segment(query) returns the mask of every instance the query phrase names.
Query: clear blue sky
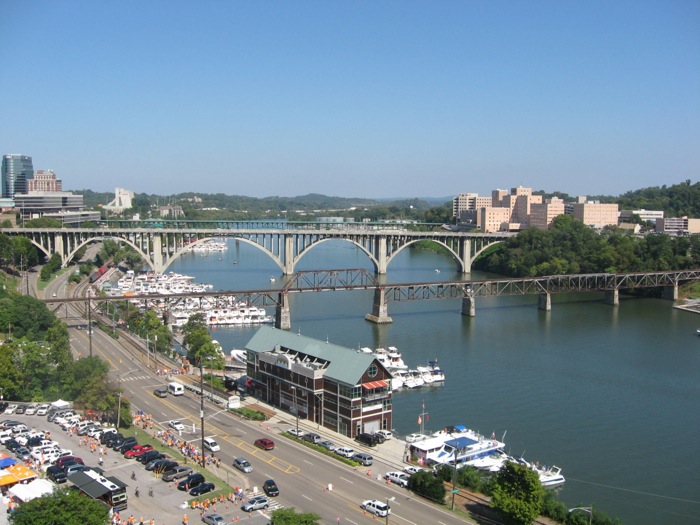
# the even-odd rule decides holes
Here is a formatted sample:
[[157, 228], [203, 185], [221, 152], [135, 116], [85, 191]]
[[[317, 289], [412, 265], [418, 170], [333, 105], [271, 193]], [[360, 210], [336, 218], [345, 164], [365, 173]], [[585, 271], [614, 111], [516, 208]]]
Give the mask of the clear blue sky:
[[700, 4], [697, 0], [615, 1], [410, 1], [406, 0], [298, 1], [1, 1], [0, 152], [32, 155], [35, 169], [54, 169], [66, 188], [113, 192], [115, 186], [161, 196], [187, 191], [255, 196], [295, 196], [312, 192], [347, 197], [437, 197], [521, 186], [580, 195], [619, 194], [632, 189], [700, 179]]

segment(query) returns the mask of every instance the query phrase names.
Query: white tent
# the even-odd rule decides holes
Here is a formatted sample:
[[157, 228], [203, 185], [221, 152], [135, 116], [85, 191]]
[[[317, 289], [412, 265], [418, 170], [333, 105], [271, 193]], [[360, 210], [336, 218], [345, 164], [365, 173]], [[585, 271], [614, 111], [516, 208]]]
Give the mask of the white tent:
[[52, 403], [51, 402], [51, 407], [58, 409], [70, 408], [71, 404], [71, 403], [60, 399], [56, 401]]
[[9, 494], [23, 502], [29, 501], [35, 498], [40, 497], [53, 492], [54, 486], [52, 483], [44, 479], [36, 479], [27, 484], [18, 483], [9, 489]]

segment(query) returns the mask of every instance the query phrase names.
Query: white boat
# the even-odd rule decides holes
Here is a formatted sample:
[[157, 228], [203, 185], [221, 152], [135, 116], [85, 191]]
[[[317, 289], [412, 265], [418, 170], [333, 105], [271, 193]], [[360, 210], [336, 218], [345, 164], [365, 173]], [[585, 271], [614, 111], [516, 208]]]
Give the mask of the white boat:
[[548, 467], [544, 466], [543, 468], [536, 467], [532, 467], [538, 474], [541, 483], [543, 487], [552, 487], [560, 485], [565, 483], [565, 479], [561, 472], [561, 468], [554, 466]]
[[247, 354], [246, 350], [240, 349], [232, 349], [230, 353], [231, 358], [234, 362], [243, 364], [247, 364]]
[[417, 388], [424, 385], [425, 383], [420, 373], [414, 370], [409, 370], [406, 375], [405, 381], [404, 382], [404, 386], [408, 388]]
[[379, 361], [390, 371], [402, 369], [403, 370], [408, 370], [408, 366], [404, 362], [401, 354], [396, 347], [391, 346], [387, 348], [378, 348], [374, 351]]

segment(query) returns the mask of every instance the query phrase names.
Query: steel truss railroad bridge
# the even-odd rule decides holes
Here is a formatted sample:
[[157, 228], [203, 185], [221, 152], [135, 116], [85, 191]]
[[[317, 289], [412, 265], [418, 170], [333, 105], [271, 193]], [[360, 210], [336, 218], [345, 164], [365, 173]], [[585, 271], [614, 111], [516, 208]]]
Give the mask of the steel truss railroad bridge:
[[203, 298], [222, 297], [230, 298], [250, 305], [275, 308], [275, 327], [283, 329], [292, 329], [288, 295], [295, 293], [374, 290], [373, 310], [364, 317], [368, 320], [379, 324], [393, 322], [388, 313], [388, 302], [452, 299], [461, 299], [461, 314], [475, 317], [476, 297], [522, 295], [535, 294], [539, 296], [538, 307], [544, 310], [551, 310], [551, 294], [570, 292], [603, 292], [605, 304], [619, 305], [619, 291], [647, 288], [662, 288], [664, 297], [673, 300], [678, 298], [678, 286], [684, 282], [700, 280], [700, 270], [665, 271], [640, 273], [559, 275], [539, 277], [470, 280], [450, 282], [441, 282], [381, 284], [365, 269], [301, 271], [288, 278], [286, 285], [278, 290], [223, 291], [181, 294], [129, 296], [113, 296], [44, 300], [48, 304], [58, 305], [69, 302], [85, 303], [89, 312], [100, 303], [118, 301], [135, 301], [148, 308], [148, 304], [163, 304], [162, 309], [167, 312], [185, 297]]
[[328, 240], [344, 240], [355, 244], [366, 254], [373, 264], [377, 274], [386, 274], [389, 263], [402, 250], [412, 244], [421, 241], [433, 241], [448, 250], [462, 273], [470, 273], [472, 261], [490, 245], [503, 241], [514, 234], [508, 233], [483, 234], [470, 232], [427, 232], [400, 230], [366, 230], [359, 227], [354, 228], [324, 229], [270, 229], [252, 228], [248, 229], [156, 228], [38, 228], [4, 229], [0, 232], [12, 236], [21, 235], [26, 237], [48, 257], [55, 253], [60, 254], [64, 268], [78, 251], [87, 244], [109, 240], [127, 244], [134, 248], [155, 272], [162, 273], [179, 257], [195, 246], [217, 238], [232, 238], [251, 245], [263, 251], [279, 266], [284, 275], [293, 275], [300, 259], [315, 246]]

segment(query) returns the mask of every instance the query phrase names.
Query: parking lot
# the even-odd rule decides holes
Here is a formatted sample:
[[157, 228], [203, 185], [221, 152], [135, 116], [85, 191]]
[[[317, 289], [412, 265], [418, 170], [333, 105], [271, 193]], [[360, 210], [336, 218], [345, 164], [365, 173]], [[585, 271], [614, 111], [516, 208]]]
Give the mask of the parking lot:
[[[188, 502], [195, 498], [184, 491], [177, 489], [178, 480], [171, 482], [162, 481], [160, 475], [146, 470], [142, 464], [133, 459], [125, 458], [123, 454], [106, 447], [88, 447], [83, 436], [79, 436], [72, 431], [61, 429], [58, 425], [48, 421], [45, 415], [32, 415], [16, 414], [0, 414], [0, 420], [11, 420], [20, 422], [30, 428], [50, 433], [50, 439], [58, 442], [61, 448], [71, 450], [74, 456], [82, 458], [86, 466], [101, 468], [106, 476], [114, 476], [127, 486], [128, 508], [121, 512], [121, 519], [125, 520], [134, 515], [136, 524], [143, 518], [143, 523], [148, 523], [152, 518], [157, 525], [183, 524], [185, 515], [190, 523], [198, 523], [203, 512], [199, 509], [192, 509]], [[215, 512], [224, 517], [227, 523], [233, 523], [245, 518], [246, 523], [269, 523], [269, 512], [279, 507], [275, 499], [271, 497], [269, 508], [264, 511], [243, 512], [240, 508], [241, 502], [227, 501], [211, 504], [206, 513]], [[236, 480], [240, 480], [241, 473], [228, 466], [209, 465], [204, 472], [206, 479], [216, 484], [216, 490], [227, 489], [225, 479], [234, 487]], [[135, 430], [136, 439], [145, 438], [149, 430]], [[7, 525], [7, 514], [3, 512], [0, 517], [0, 525]], [[166, 445], [157, 448], [167, 454], [173, 452]], [[249, 500], [254, 494], [244, 491], [244, 502]], [[2, 451], [11, 456], [15, 455], [4, 447]], [[208, 499], [206, 494], [196, 498], [202, 501]], [[101, 451], [105, 452], [101, 467], [100, 462]], [[138, 488], [139, 497], [135, 496]]]

